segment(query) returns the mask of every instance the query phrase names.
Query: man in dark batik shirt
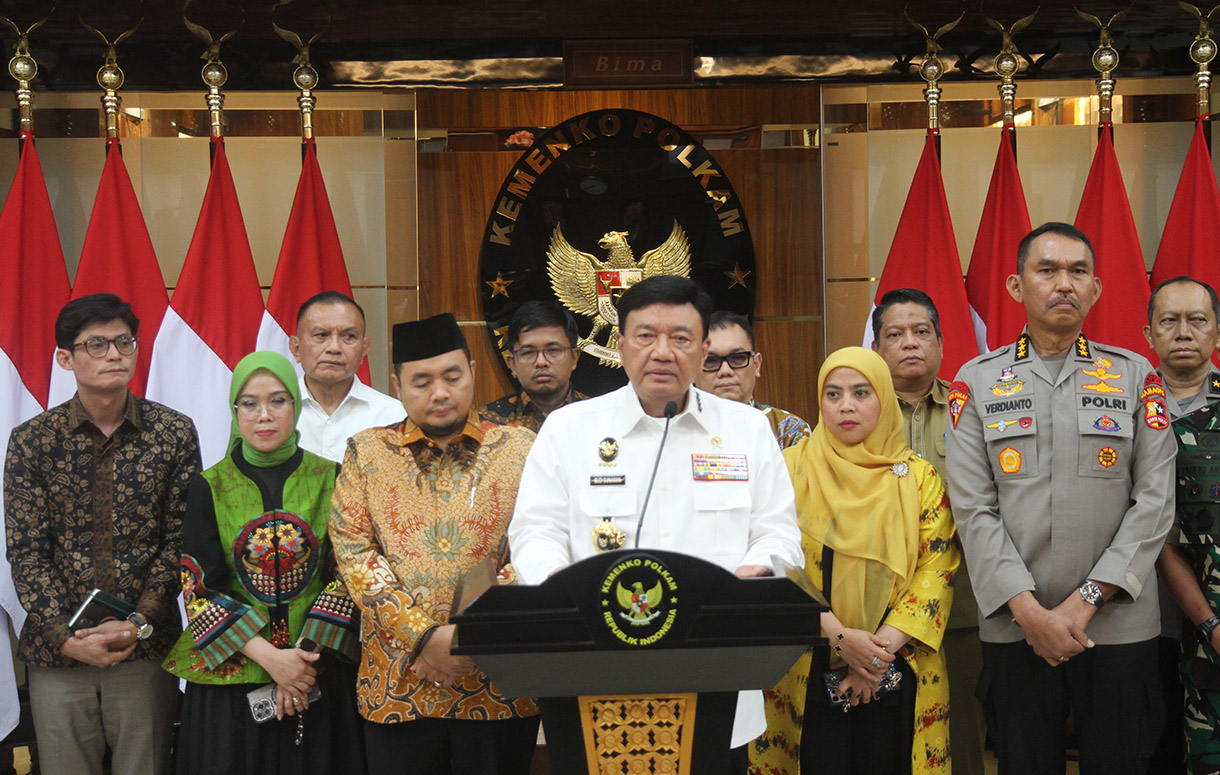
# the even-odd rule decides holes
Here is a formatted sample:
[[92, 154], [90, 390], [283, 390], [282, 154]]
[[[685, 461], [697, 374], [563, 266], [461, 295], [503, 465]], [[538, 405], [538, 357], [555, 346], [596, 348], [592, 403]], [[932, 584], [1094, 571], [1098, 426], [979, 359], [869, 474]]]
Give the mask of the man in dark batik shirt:
[[[74, 374], [78, 390], [71, 400], [31, 419], [12, 431], [5, 463], [4, 496], [8, 556], [18, 597], [28, 616], [20, 635], [18, 656], [28, 667], [32, 712], [43, 775], [100, 773], [105, 748], [111, 748], [113, 775], [157, 775], [168, 772], [170, 740], [177, 702], [176, 680], [159, 666], [181, 629], [177, 605], [180, 531], [188, 481], [200, 468], [199, 442], [194, 426], [186, 416], [131, 394], [126, 386], [136, 370], [138, 321], [128, 305], [112, 294], [94, 294], [67, 303], [56, 320], [56, 363]], [[69, 618], [94, 587], [134, 606], [134, 613], [71, 632]]]
[[506, 335], [506, 345], [509, 352], [508, 366], [521, 386], [520, 392], [507, 395], [482, 407], [479, 412], [482, 418], [496, 423], [522, 426], [537, 432], [548, 414], [558, 407], [588, 398], [573, 389], [569, 380], [580, 356], [576, 346], [579, 334], [573, 316], [555, 302], [530, 301], [521, 305], [512, 316]]

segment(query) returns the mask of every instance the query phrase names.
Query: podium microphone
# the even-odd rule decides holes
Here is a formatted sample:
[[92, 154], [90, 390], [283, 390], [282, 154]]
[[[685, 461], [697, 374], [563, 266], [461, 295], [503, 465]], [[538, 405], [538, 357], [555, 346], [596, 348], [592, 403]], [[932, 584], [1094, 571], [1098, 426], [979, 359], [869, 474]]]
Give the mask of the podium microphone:
[[666, 421], [661, 441], [659, 445], [656, 458], [639, 519], [637, 524], [634, 548], [638, 549], [643, 521], [652, 490], [667, 436], [670, 422], [678, 410], [676, 402], [670, 401], [665, 406], [663, 412]]

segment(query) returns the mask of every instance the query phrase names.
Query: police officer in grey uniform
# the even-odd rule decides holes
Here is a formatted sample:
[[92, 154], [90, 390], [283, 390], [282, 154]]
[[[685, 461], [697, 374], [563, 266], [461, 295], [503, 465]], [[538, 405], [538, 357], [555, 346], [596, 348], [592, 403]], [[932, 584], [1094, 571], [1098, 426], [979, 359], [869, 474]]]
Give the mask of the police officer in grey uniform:
[[967, 362], [950, 388], [949, 485], [956, 520], [971, 567], [980, 620], [984, 670], [980, 684], [1002, 772], [1024, 775], [1061, 774], [1064, 768], [1064, 720], [1071, 710], [1079, 740], [1081, 774], [1142, 775], [1162, 724], [1156, 640], [1160, 627], [1154, 562], [1172, 522], [1173, 447], [1162, 382], [1145, 359], [1129, 351], [1089, 341], [1080, 332], [1086, 315], [1101, 290], [1088, 237], [1070, 225], [1050, 222], [1027, 234], [1018, 247], [1017, 273], [1006, 280], [1009, 293], [1027, 309], [1028, 326], [1017, 342]]
[[[1220, 510], [1220, 463], [1214, 461], [1220, 445], [1220, 419], [1215, 414], [1220, 396], [1220, 373], [1211, 360], [1220, 339], [1220, 300], [1210, 285], [1182, 275], [1160, 283], [1151, 296], [1144, 333], [1160, 362], [1158, 370], [1165, 384], [1167, 409], [1178, 444], [1176, 509], [1178, 522], [1162, 550], [1157, 563], [1161, 583], [1162, 629], [1159, 645], [1166, 714], [1166, 727], [1149, 767], [1149, 775], [1184, 773], [1184, 753], [1189, 752], [1191, 771], [1204, 771], [1220, 758], [1220, 687], [1193, 668], [1197, 659], [1205, 665], [1217, 659], [1215, 644], [1220, 642], [1215, 608], [1220, 577], [1211, 561], [1219, 536], [1199, 514], [1216, 515]], [[1179, 671], [1184, 646], [1189, 657], [1185, 689]], [[1194, 631], [1183, 638], [1183, 610]]]

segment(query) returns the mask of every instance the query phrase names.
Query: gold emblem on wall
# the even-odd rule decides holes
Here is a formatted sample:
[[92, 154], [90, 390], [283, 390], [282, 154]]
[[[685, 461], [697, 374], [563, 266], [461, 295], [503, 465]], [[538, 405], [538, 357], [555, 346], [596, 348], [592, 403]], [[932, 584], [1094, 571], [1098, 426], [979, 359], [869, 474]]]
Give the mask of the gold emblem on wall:
[[[675, 219], [670, 235], [663, 244], [644, 253], [637, 262], [627, 238], [627, 232], [609, 231], [597, 242], [600, 249], [608, 251], [606, 257], [602, 259], [573, 247], [563, 235], [561, 224], [556, 224], [547, 253], [547, 270], [552, 288], [560, 302], [575, 314], [592, 318], [592, 331], [576, 343], [579, 349], [598, 358], [603, 365], [621, 366], [617, 344], [618, 326], [617, 303], [623, 292], [639, 281], [653, 276], [670, 275], [690, 276], [690, 246], [686, 235]], [[595, 338], [608, 327], [609, 333], [605, 344], [599, 343]]]

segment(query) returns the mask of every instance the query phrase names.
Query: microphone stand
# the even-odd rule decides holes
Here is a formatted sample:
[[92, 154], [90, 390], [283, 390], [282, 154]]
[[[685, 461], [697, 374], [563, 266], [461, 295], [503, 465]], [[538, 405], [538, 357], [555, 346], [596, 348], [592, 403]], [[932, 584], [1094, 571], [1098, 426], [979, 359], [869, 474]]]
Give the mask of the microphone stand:
[[637, 524], [634, 548], [638, 549], [643, 521], [650, 498], [667, 436], [671, 420], [677, 413], [677, 404], [673, 400], [665, 405], [663, 412], [666, 421], [651, 476], [646, 495]]

